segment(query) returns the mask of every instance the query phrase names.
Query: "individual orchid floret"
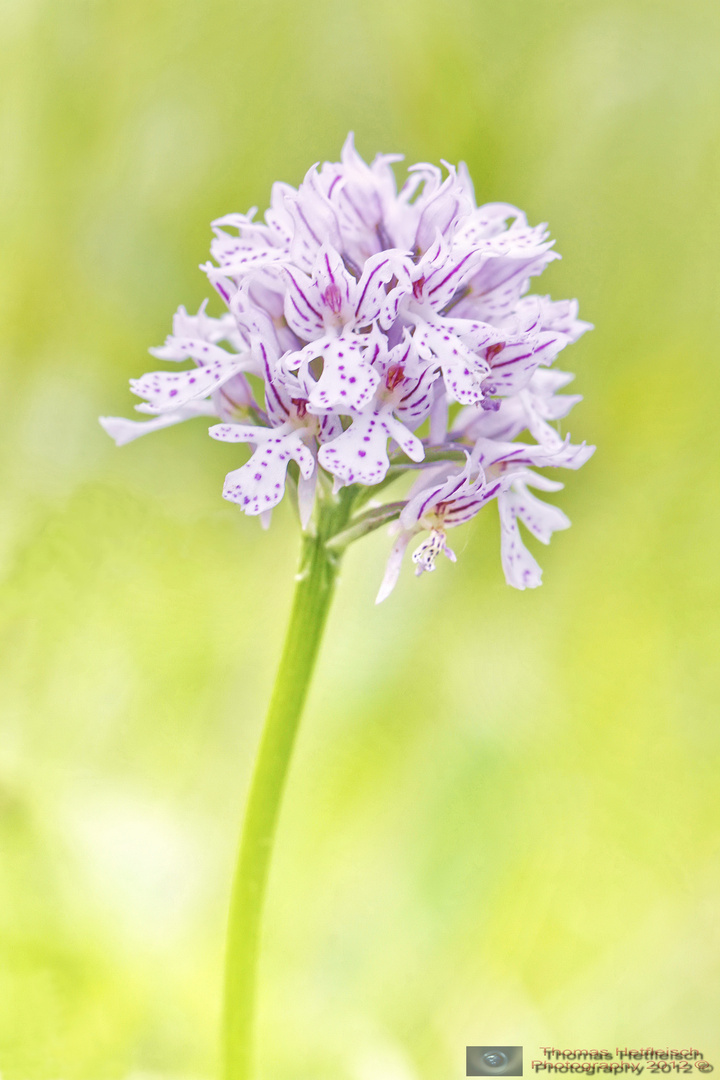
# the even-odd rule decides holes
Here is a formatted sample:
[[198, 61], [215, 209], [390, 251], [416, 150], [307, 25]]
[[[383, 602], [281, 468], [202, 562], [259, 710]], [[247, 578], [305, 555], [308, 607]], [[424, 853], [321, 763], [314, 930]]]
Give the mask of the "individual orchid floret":
[[[118, 445], [123, 445], [143, 435], [201, 416], [225, 418], [247, 416], [253, 405], [249, 388], [242, 372], [252, 369], [253, 365], [236, 321], [229, 312], [216, 319], [206, 314], [206, 300], [195, 315], [190, 315], [182, 305], [173, 318], [173, 332], [160, 347], [149, 349], [150, 353], [158, 359], [179, 363], [190, 360], [196, 365], [193, 369], [181, 372], [156, 372], [130, 382], [132, 391], [147, 400], [136, 406], [137, 411], [151, 415], [153, 419], [145, 421], [130, 420], [122, 417], [100, 417], [100, 423]], [[218, 344], [224, 341], [241, 352], [230, 353]]]
[[337, 251], [324, 244], [319, 253], [310, 278], [298, 269], [285, 268], [288, 283], [285, 304], [285, 320], [298, 338], [309, 343], [297, 352], [287, 352], [283, 364], [289, 370], [301, 368], [306, 372], [315, 359], [322, 363], [322, 369], [309, 397], [310, 404], [319, 409], [348, 408], [359, 410], [370, 400], [380, 378], [366, 357], [370, 342], [366, 334], [357, 333], [363, 328], [371, 328], [378, 317], [386, 298], [385, 284], [393, 275], [393, 261], [384, 253], [368, 258], [359, 281], [349, 273]]
[[[335, 550], [382, 524], [390, 523], [396, 538], [379, 596], [390, 593], [411, 538], [419, 536], [412, 558], [418, 574], [434, 570], [439, 554], [455, 562], [446, 531], [469, 520], [497, 498], [501, 521], [502, 561], [508, 583], [522, 589], [540, 583], [540, 569], [520, 538], [519, 522], [543, 543], [569, 523], [561, 511], [540, 501], [528, 488], [555, 491], [560, 486], [533, 470], [581, 467], [595, 448], [573, 442], [560, 426], [581, 396], [561, 392], [574, 376], [553, 368], [558, 355], [591, 327], [578, 317], [577, 302], [530, 294], [530, 284], [558, 256], [545, 224], [532, 225], [518, 207], [498, 202], [478, 205], [467, 166], [417, 164], [399, 189], [394, 176], [398, 155], [382, 155], [366, 165], [348, 136], [339, 162], [311, 166], [298, 188], [276, 182], [267, 212], [230, 213], [213, 222], [212, 261], [203, 268], [226, 310], [213, 318], [203, 304], [195, 316], [180, 308], [174, 317], [172, 334], [151, 355], [176, 367], [130, 380], [145, 421], [103, 417], [102, 424], [119, 444], [196, 416], [215, 417], [211, 437], [251, 448], [226, 477], [223, 496], [264, 523], [289, 491], [304, 529], [317, 531], [326, 503], [344, 507], [344, 526], [328, 540]], [[371, 497], [411, 471], [417, 477], [409, 495], [384, 504]]]
[[441, 552], [454, 563], [457, 558], [446, 542], [446, 530], [469, 521], [511, 481], [513, 473], [496, 470], [486, 472], [481, 463], [481, 452], [476, 448], [472, 455], [468, 454], [464, 467], [459, 470], [442, 466], [434, 471], [434, 480], [430, 482], [423, 476], [416, 486], [416, 490], [400, 513], [397, 524], [393, 529], [397, 536], [376, 601], [380, 603], [390, 594], [398, 579], [403, 554], [412, 536], [421, 531], [429, 531], [429, 537], [421, 542], [413, 554], [412, 559], [416, 566], [416, 576], [435, 569], [435, 560]]
[[315, 456], [303, 441], [302, 431], [288, 422], [276, 428], [268, 428], [257, 425], [227, 424], [216, 425], [210, 429], [209, 434], [219, 441], [254, 444], [256, 449], [249, 461], [226, 476], [223, 496], [230, 501], [238, 503], [248, 515], [257, 515], [274, 508], [283, 497], [288, 466], [291, 459], [297, 462], [302, 476], [307, 480], [315, 472]]
[[351, 423], [334, 439], [321, 448], [318, 457], [320, 464], [343, 485], [358, 483], [371, 486], [385, 479], [389, 466], [388, 441], [392, 439], [411, 461], [420, 462], [424, 459], [424, 444], [413, 431], [425, 418], [431, 406], [430, 386], [433, 379], [419, 369], [412, 338], [406, 333], [400, 343], [388, 352], [371, 349], [369, 353], [378, 384], [377, 392], [366, 409], [358, 410], [347, 405], [337, 410], [351, 417]]

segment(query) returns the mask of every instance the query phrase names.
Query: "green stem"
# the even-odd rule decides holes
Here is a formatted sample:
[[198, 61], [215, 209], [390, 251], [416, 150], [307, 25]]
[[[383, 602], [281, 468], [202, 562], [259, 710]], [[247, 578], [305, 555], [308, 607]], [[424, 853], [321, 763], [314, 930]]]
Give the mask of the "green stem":
[[316, 661], [339, 567], [340, 555], [329, 550], [326, 542], [346, 525], [353, 503], [349, 489], [344, 489], [340, 498], [322, 506], [316, 535], [304, 537], [296, 590], [284, 648], [260, 743], [246, 809], [231, 900], [227, 944], [224, 1009], [224, 1080], [251, 1080], [254, 1072], [253, 1055], [257, 973], [261, 936], [261, 919], [279, 810], [298, 725]]

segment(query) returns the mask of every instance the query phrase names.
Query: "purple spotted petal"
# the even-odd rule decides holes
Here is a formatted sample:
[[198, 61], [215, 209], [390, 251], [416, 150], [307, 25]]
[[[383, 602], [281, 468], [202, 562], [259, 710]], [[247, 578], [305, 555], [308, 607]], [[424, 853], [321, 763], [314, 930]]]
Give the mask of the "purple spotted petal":
[[224, 423], [215, 425], [209, 429], [209, 436], [219, 441], [234, 443], [254, 443], [258, 445], [269, 440], [280, 441], [283, 432], [279, 429], [247, 424]]
[[149, 373], [138, 379], [130, 379], [130, 388], [137, 396], [145, 399], [153, 411], [161, 412], [174, 410], [192, 400], [204, 397], [217, 389], [244, 369], [245, 364], [228, 364], [213, 360], [207, 366], [177, 373], [173, 372], [159, 372]]
[[550, 504], [544, 502], [531, 494], [522, 482], [516, 481], [511, 489], [502, 496], [506, 506], [528, 529], [538, 540], [545, 544], [549, 543], [553, 533], [570, 527], [571, 522], [561, 509]]
[[284, 493], [287, 469], [291, 459], [297, 461], [302, 476], [309, 479], [315, 468], [314, 456], [302, 442], [299, 432], [282, 433], [282, 429], [253, 428], [247, 425], [218, 425], [210, 430], [211, 436], [222, 441], [255, 442], [258, 448], [246, 464], [226, 476], [223, 497], [240, 505], [249, 515], [256, 515], [271, 509], [279, 503]]
[[309, 395], [310, 405], [316, 409], [338, 409], [344, 412], [351, 410], [361, 411], [372, 398], [379, 381], [379, 374], [362, 359], [362, 342], [348, 337], [324, 339], [317, 350], [306, 350], [304, 355], [309, 356], [314, 353], [322, 362], [322, 370]]
[[147, 351], [157, 359], [180, 362], [190, 359], [194, 360], [200, 366], [206, 366], [211, 363], [228, 364], [239, 361], [237, 355], [230, 353], [226, 350], [205, 340], [170, 335], [163, 346], [151, 348]]
[[449, 329], [448, 325], [435, 325], [424, 323], [417, 326], [414, 335], [414, 342], [422, 359], [430, 363], [440, 364], [448, 395], [451, 399], [466, 404], [472, 404], [483, 398], [482, 380], [490, 370], [485, 358], [469, 350]]
[[419, 439], [393, 418], [387, 407], [378, 407], [355, 418], [350, 426], [337, 438], [321, 447], [318, 454], [319, 463], [346, 485], [356, 483], [370, 485], [378, 483], [385, 477], [389, 464], [387, 449], [388, 440], [392, 437], [409, 457], [416, 461], [422, 460], [424, 450]]
[[512, 499], [506, 495], [501, 495], [498, 500], [501, 531], [501, 561], [507, 583], [520, 590], [538, 587], [542, 582], [542, 571], [538, 563], [523, 544], [517, 522], [517, 516]]

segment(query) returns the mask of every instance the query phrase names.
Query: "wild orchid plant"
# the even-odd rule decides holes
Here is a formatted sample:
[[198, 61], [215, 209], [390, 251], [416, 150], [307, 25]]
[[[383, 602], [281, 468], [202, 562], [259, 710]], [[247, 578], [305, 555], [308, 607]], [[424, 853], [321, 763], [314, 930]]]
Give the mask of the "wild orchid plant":
[[[179, 308], [164, 346], [149, 351], [160, 360], [195, 363], [186, 371], [149, 373], [130, 383], [148, 420], [100, 419], [119, 446], [145, 433], [200, 416], [218, 420], [208, 431], [215, 440], [252, 445], [251, 458], [226, 476], [223, 496], [268, 526], [273, 509], [289, 489], [303, 528], [303, 546], [291, 620], [251, 784], [231, 904], [225, 990], [225, 1073], [227, 1080], [248, 1080], [252, 1074], [252, 1036], [261, 915], [278, 812], [292, 748], [343, 552], [352, 541], [387, 523], [395, 537], [377, 599], [382, 602], [395, 587], [406, 548], [417, 534], [425, 534], [412, 554], [416, 574], [433, 570], [439, 553], [455, 562], [446, 531], [467, 522], [494, 499], [499, 506], [502, 566], [508, 583], [521, 590], [541, 584], [541, 569], [520, 538], [518, 520], [543, 543], [571, 523], [560, 509], [537, 498], [529, 489], [554, 492], [563, 486], [533, 468], [580, 468], [595, 448], [573, 444], [553, 427], [581, 398], [556, 393], [574, 377], [551, 367], [560, 351], [591, 327], [577, 318], [577, 303], [529, 294], [530, 281], [556, 257], [544, 225], [530, 226], [520, 209], [498, 202], [477, 207], [468, 170], [416, 164], [398, 192], [392, 166], [398, 155], [381, 155], [368, 167], [348, 137], [339, 162], [313, 166], [298, 189], [276, 182], [263, 223], [254, 221], [255, 212], [231, 214], [214, 222], [213, 259], [203, 270], [229, 310], [217, 318]], [[416, 476], [408, 494], [384, 503], [376, 497], [408, 471]]]

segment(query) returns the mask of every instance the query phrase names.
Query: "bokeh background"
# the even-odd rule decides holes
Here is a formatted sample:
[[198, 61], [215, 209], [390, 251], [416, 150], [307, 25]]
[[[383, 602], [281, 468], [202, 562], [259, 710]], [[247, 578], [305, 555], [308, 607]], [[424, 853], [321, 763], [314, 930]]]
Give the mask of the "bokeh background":
[[262, 1080], [453, 1080], [464, 1075], [465, 1044], [579, 1047], [696, 1046], [720, 1067], [718, 721], [719, 241], [720, 8], [711, 0], [258, 0], [2, 0], [1, 27], [3, 464], [0, 800], [0, 1069], [5, 1080], [114, 1080], [127, 1077], [211, 1078], [215, 1073], [223, 935], [229, 880], [248, 776], [288, 612], [298, 539], [291, 510], [282, 508], [267, 534], [220, 497], [223, 476], [238, 458], [191, 423], [117, 450], [97, 425], [97, 414], [131, 414], [127, 378], [148, 370], [147, 346], [161, 343], [179, 302], [193, 310], [209, 292], [202, 273], [214, 216], [266, 203], [274, 178], [296, 183], [316, 159], [335, 160], [350, 128], [363, 155], [402, 150], [410, 162], [467, 159], [482, 201], [509, 200], [550, 225], [564, 259], [545, 272], [541, 290], [574, 297], [597, 329], [563, 357], [586, 400], [571, 415], [572, 436], [597, 443], [598, 453], [557, 498], [575, 524], [541, 552], [545, 587], [518, 594], [503, 583], [494, 507], [466, 530], [459, 561], [416, 583], [408, 569], [390, 602], [372, 606], [389, 542], [378, 533], [349, 553], [287, 792], [267, 915], [260, 1025]]

